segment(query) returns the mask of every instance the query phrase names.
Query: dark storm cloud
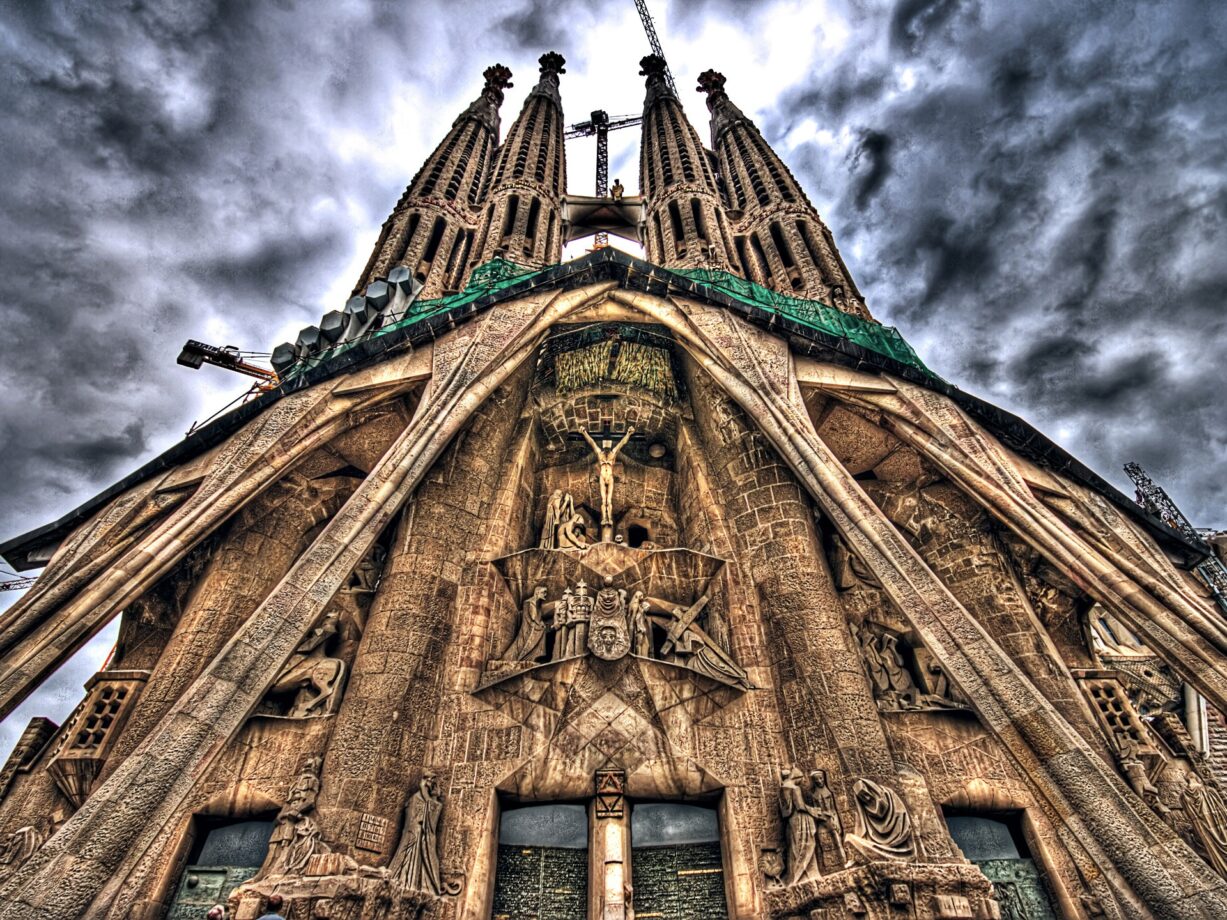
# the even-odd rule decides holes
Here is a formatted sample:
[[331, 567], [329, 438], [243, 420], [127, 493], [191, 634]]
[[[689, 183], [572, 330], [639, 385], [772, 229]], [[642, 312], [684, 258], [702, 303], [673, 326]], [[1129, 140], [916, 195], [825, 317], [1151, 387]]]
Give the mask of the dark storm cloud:
[[1122, 462], [1137, 458], [1162, 480], [1197, 522], [1225, 526], [1227, 411], [1223, 401], [1227, 228], [1224, 188], [1227, 159], [1227, 65], [1221, 53], [1225, 24], [1215, 3], [980, 4], [927, 0], [903, 0], [891, 6], [857, 5], [856, 31], [843, 52], [816, 62], [810, 77], [787, 93], [762, 121], [765, 132], [777, 144], [806, 116], [845, 139], [803, 144], [787, 156], [822, 207], [877, 316], [900, 327], [935, 368], [956, 383], [1022, 414], [1123, 487]]

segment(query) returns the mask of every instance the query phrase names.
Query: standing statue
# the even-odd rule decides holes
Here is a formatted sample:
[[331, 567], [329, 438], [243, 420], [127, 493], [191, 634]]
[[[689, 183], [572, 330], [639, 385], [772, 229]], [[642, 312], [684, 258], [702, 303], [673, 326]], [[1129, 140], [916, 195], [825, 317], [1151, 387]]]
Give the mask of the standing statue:
[[631, 635], [631, 650], [634, 655], [642, 657], [650, 657], [652, 649], [651, 625], [647, 615], [650, 605], [642, 591], [636, 591], [632, 596], [628, 606]]
[[539, 549], [554, 549], [559, 547], [559, 528], [571, 521], [575, 514], [574, 502], [571, 494], [560, 489], [555, 489], [551, 495], [547, 506], [539, 543]]
[[523, 601], [518, 632], [511, 644], [500, 657], [506, 661], [537, 661], [544, 655], [546, 629], [542, 615], [542, 607], [548, 592], [544, 585], [538, 585], [530, 596]]
[[439, 828], [443, 804], [434, 773], [425, 772], [418, 787], [405, 807], [405, 820], [398, 848], [389, 865], [389, 874], [396, 883], [410, 891], [423, 891], [434, 895], [457, 894], [461, 886], [446, 884], [442, 877], [439, 852]]
[[1216, 787], [1205, 784], [1190, 772], [1186, 780], [1187, 785], [1182, 794], [1183, 809], [1190, 822], [1210, 864], [1220, 875], [1227, 877], [1227, 803]]
[[853, 787], [853, 797], [857, 807], [857, 832], [846, 837], [846, 844], [866, 861], [877, 859], [908, 859], [917, 856], [917, 845], [910, 816], [901, 797], [892, 790], [867, 779], [858, 779]]
[[[284, 805], [276, 817], [275, 827], [270, 837], [268, 855], [258, 877], [296, 872], [301, 872], [310, 856], [318, 852], [328, 852], [328, 848], [321, 841], [318, 827], [310, 816], [315, 808], [321, 785], [319, 775], [323, 758], [314, 756], [307, 759], [289, 791]], [[306, 825], [300, 834], [300, 825]]]
[[574, 594], [571, 588], [567, 587], [564, 591], [562, 597], [554, 606], [552, 623], [550, 629], [554, 634], [554, 639], [551, 656], [551, 661], [561, 660], [569, 655], [567, 651], [572, 630], [570, 617], [574, 604]]
[[635, 427], [631, 425], [616, 446], [611, 446], [611, 441], [603, 439], [599, 447], [586, 430], [581, 430], [582, 435], [594, 453], [598, 463], [598, 474], [601, 505], [601, 526], [603, 531], [602, 540], [606, 539], [604, 530], [613, 526], [613, 506], [614, 464], [618, 454], [634, 433]]
[[847, 859], [843, 844], [844, 830], [837, 809], [835, 798], [827, 783], [827, 775], [825, 770], [815, 770], [810, 773], [812, 802], [818, 823], [819, 840], [824, 833], [828, 837], [836, 855], [837, 867], [841, 867], [846, 863]]
[[1159, 799], [1160, 791], [1151, 781], [1140, 755], [1140, 747], [1135, 739], [1127, 732], [1119, 728], [1114, 731], [1114, 740], [1120, 767], [1130, 786], [1137, 796], [1155, 807], [1156, 812], [1163, 814], [1168, 810]]
[[0, 880], [19, 870], [46, 841], [47, 836], [35, 826], [23, 826], [9, 834], [0, 844]]
[[287, 714], [289, 718], [305, 718], [328, 713], [339, 690], [345, 671], [345, 664], [341, 659], [328, 657], [326, 653], [328, 643], [340, 633], [340, 615], [335, 607], [329, 607], [319, 625], [310, 631], [291, 656], [269, 690], [269, 694], [283, 694], [297, 691], [294, 701]]
[[781, 783], [779, 791], [779, 810], [785, 824], [786, 850], [785, 870], [780, 880], [787, 887], [820, 875], [817, 859], [817, 816], [814, 808], [806, 800], [799, 782], [800, 773], [791, 767], [781, 770]]

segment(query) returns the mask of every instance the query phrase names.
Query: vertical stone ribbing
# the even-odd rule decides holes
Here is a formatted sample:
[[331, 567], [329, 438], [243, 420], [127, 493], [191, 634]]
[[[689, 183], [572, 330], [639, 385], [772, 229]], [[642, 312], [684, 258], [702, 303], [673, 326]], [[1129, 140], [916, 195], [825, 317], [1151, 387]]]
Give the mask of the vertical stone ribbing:
[[551, 51], [540, 58], [541, 79], [529, 95], [519, 116], [509, 130], [507, 140], [499, 150], [491, 175], [488, 194], [468, 262], [469, 269], [500, 255], [515, 263], [536, 267], [560, 262], [562, 249], [560, 233], [561, 204], [566, 182], [563, 114], [559, 89], [559, 75], [565, 72], [565, 59]]
[[[467, 611], [458, 602], [465, 559], [476, 559], [485, 542], [488, 523], [501, 481], [501, 463], [517, 423], [526, 386], [522, 374], [489, 399], [434, 465], [400, 520], [336, 723], [324, 766], [320, 813], [330, 838], [344, 851], [355, 838], [363, 815], [397, 816], [422, 770], [430, 766], [430, 746], [438, 736], [441, 698], [449, 645]], [[438, 771], [447, 789], [446, 763]]]
[[665, 62], [654, 54], [641, 61], [647, 87], [643, 117], [640, 164], [640, 185], [645, 204], [645, 251], [649, 261], [667, 267], [700, 267], [737, 270], [737, 256], [729, 250], [727, 221], [716, 178], [707, 153], [665, 78]]
[[481, 94], [455, 121], [447, 135], [422, 166], [385, 223], [378, 241], [354, 291], [358, 292], [397, 265], [406, 265], [426, 288], [424, 296], [435, 296], [459, 286], [461, 271], [472, 243], [481, 195], [491, 157], [499, 141], [499, 111], [504, 89], [511, 86], [511, 71], [499, 64], [484, 71], [486, 82]]
[[742, 259], [746, 277], [782, 293], [821, 301], [862, 318], [871, 319], [863, 299], [835, 246], [833, 236], [809, 201], [798, 182], [754, 125], [724, 92], [725, 76], [710, 69], [699, 77], [699, 91], [705, 93], [711, 115], [712, 141], [725, 182], [725, 189], [735, 226], [735, 246]]

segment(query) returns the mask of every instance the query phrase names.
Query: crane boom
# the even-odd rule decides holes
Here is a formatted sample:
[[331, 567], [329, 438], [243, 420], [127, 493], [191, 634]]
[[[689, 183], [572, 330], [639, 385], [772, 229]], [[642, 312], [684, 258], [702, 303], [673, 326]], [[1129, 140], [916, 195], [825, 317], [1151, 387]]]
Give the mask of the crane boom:
[[677, 89], [658, 37], [652, 17], [648, 9], [646, 0], [635, 0], [636, 7], [653, 53], [666, 62], [665, 75], [668, 84], [674, 95], [678, 97]]

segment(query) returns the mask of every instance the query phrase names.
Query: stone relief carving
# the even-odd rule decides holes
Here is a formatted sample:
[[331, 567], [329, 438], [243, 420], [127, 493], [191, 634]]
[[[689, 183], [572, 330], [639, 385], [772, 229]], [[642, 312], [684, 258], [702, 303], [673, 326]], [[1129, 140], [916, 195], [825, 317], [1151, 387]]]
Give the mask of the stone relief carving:
[[582, 549], [589, 545], [584, 516], [577, 511], [571, 493], [558, 489], [552, 493], [548, 503], [539, 543], [540, 549]]
[[782, 861], [775, 861], [771, 869], [778, 874], [772, 876], [782, 885], [789, 886], [822, 876], [822, 838], [826, 838], [836, 854], [837, 869], [842, 867], [846, 859], [842, 841], [843, 827], [835, 806], [835, 799], [827, 784], [825, 771], [810, 772], [810, 789], [808, 793], [802, 786], [802, 774], [794, 767], [782, 769], [779, 796], [779, 810], [784, 823], [785, 843]]
[[420, 891], [435, 895], [456, 895], [462, 886], [459, 881], [445, 881], [442, 875], [439, 851], [439, 828], [443, 803], [435, 776], [428, 771], [423, 776], [405, 808], [404, 826], [397, 850], [388, 868], [388, 873], [393, 882], [410, 891]]
[[912, 662], [905, 657], [900, 648], [900, 637], [876, 624], [866, 622], [858, 626], [852, 625], [852, 632], [860, 647], [873, 692], [881, 710], [963, 709], [967, 705], [950, 681], [940, 663], [926, 648], [913, 649]]
[[612, 588], [612, 576], [605, 576], [604, 584], [597, 592], [591, 608], [587, 646], [592, 653], [605, 660], [619, 660], [631, 651], [631, 634], [626, 590]]
[[294, 651], [271, 686], [257, 714], [296, 719], [315, 718], [331, 714], [339, 704], [348, 666], [356, 651], [366, 624], [367, 614], [382, 574], [387, 552], [377, 544], [358, 564], [318, 622]]
[[1215, 786], [1204, 783], [1191, 772], [1187, 777], [1182, 799], [1183, 809], [1210, 865], [1221, 875], [1227, 878], [1227, 802]]
[[46, 841], [48, 835], [35, 826], [30, 825], [19, 828], [8, 835], [0, 844], [0, 880], [20, 869], [25, 863]]
[[540, 584], [522, 604], [519, 628], [515, 638], [511, 644], [500, 657], [505, 661], [538, 661], [544, 656], [545, 650], [546, 628], [543, 618], [542, 606], [547, 595], [547, 588]]
[[866, 861], [881, 859], [910, 860], [918, 855], [918, 848], [910, 815], [901, 797], [892, 790], [863, 777], [853, 784], [853, 798], [857, 808], [857, 823], [856, 832], [847, 836], [844, 842], [857, 858]]
[[594, 601], [587, 591], [588, 585], [581, 579], [573, 593], [570, 588], [565, 589], [561, 600], [553, 608], [553, 621], [550, 629], [555, 633], [552, 660], [559, 660], [583, 654], [588, 644], [588, 629]]
[[663, 616], [658, 615], [654, 619], [666, 630], [666, 638], [661, 650], [664, 660], [683, 665], [705, 676], [746, 689], [753, 687], [746, 672], [695, 621], [710, 599], [708, 595], [704, 595], [697, 602], [686, 609], [674, 606]]
[[581, 434], [593, 452], [598, 466], [598, 479], [601, 513], [602, 540], [608, 540], [607, 532], [611, 533], [614, 522], [613, 515], [614, 465], [619, 453], [629, 440], [635, 431], [635, 425], [630, 425], [621, 439], [615, 445], [608, 439], [602, 440], [599, 446], [586, 430], [581, 430]]
[[1128, 732], [1118, 729], [1114, 734], [1114, 743], [1120, 768], [1130, 786], [1137, 795], [1153, 807], [1158, 814], [1165, 816], [1168, 810], [1159, 798], [1160, 791], [1151, 780], [1141, 754], [1140, 745]]
[[301, 874], [312, 856], [332, 851], [321, 839], [320, 830], [313, 816], [320, 788], [319, 772], [322, 766], [322, 758], [314, 756], [307, 759], [289, 791], [284, 805], [277, 815], [274, 829], [270, 838], [268, 855], [257, 879], [272, 875]]

